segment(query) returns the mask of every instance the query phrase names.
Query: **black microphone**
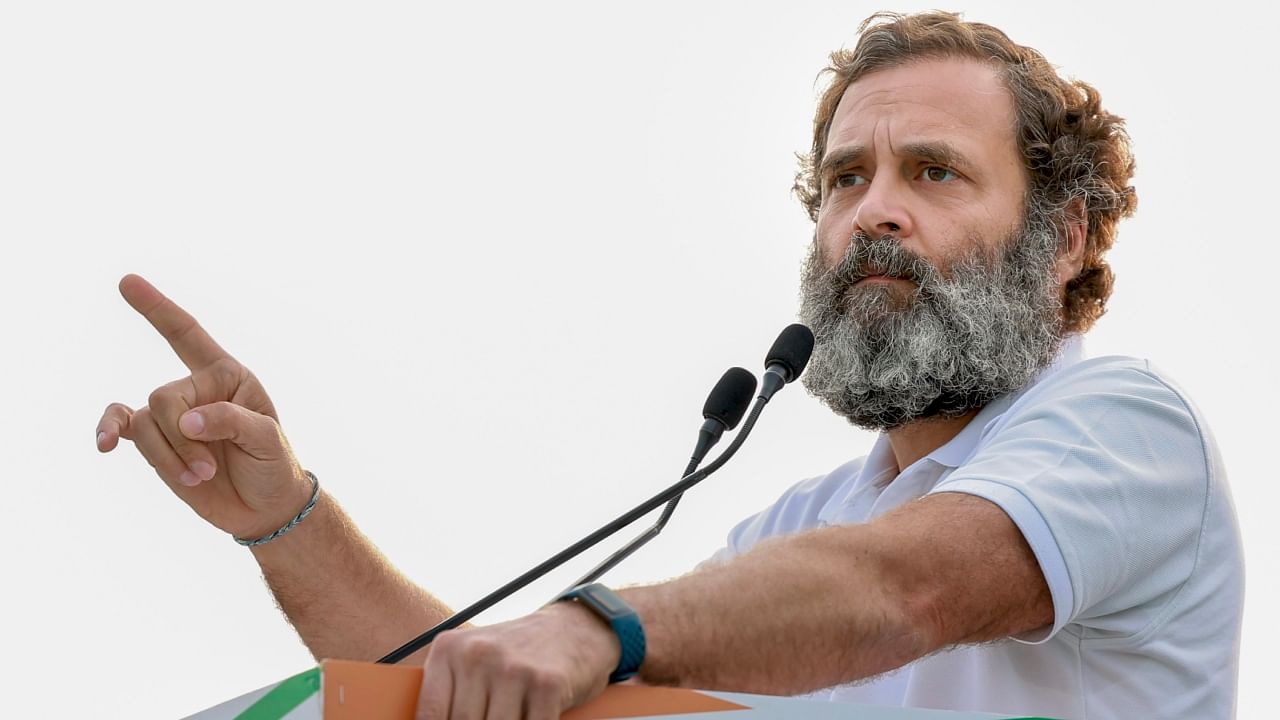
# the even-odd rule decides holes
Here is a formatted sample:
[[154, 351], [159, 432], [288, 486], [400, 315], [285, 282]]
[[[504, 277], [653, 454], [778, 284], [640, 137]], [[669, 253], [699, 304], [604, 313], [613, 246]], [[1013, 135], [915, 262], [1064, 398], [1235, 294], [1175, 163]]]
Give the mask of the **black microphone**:
[[761, 397], [767, 402], [780, 388], [796, 379], [800, 376], [812, 353], [815, 340], [812, 332], [806, 326], [797, 323], [788, 326], [778, 336], [766, 357], [766, 371], [761, 384]]
[[[812, 353], [815, 338], [809, 328], [801, 324], [791, 324], [779, 334], [766, 356], [765, 382], [743, 430], [724, 453], [700, 473], [699, 481], [723, 465], [737, 450], [748, 435], [764, 406], [780, 388], [801, 376]], [[706, 452], [719, 438], [726, 428], [733, 429], [741, 419], [756, 385], [755, 378], [749, 371], [735, 367], [726, 372], [712, 392], [704, 406], [704, 423], [694, 454], [685, 470], [686, 481], [696, 475], [691, 475]], [[592, 582], [661, 532], [682, 496], [678, 494], [671, 499], [657, 523], [611, 556], [572, 585], [568, 589]]]
[[733, 367], [726, 371], [708, 396], [703, 407], [704, 422], [699, 432], [699, 438], [691, 457], [690, 465], [686, 469], [684, 475], [690, 474], [700, 463], [708, 450], [718, 442], [724, 431], [735, 429], [748, 410], [757, 385], [756, 377], [749, 371], [740, 367]]
[[[771, 391], [762, 389], [741, 429], [727, 448], [706, 466], [684, 477], [680, 481], [494, 591], [411, 640], [377, 661], [381, 663], [396, 663], [431, 643], [437, 635], [460, 626], [503, 599], [644, 516], [653, 510], [679, 496], [727, 463], [744, 443], [764, 407], [781, 386], [799, 376], [807, 362], [812, 345], [812, 334], [804, 326], [792, 325], [784, 330], [775, 342], [767, 360], [766, 384], [771, 373], [784, 379]], [[786, 377], [774, 369], [776, 354], [786, 362]], [[804, 349], [803, 336], [798, 342], [795, 328], [799, 328], [809, 337], [808, 350]], [[786, 353], [774, 353], [781, 347]]]
[[[703, 409], [704, 422], [700, 430], [695, 449], [681, 477], [687, 476], [697, 468], [708, 450], [718, 442], [724, 432], [736, 428], [748, 410], [757, 385], [755, 375], [740, 367], [734, 367], [726, 371], [708, 396]], [[611, 555], [573, 583], [566, 590], [593, 582], [659, 534], [668, 522], [683, 495], [672, 497], [655, 523], [622, 548]]]

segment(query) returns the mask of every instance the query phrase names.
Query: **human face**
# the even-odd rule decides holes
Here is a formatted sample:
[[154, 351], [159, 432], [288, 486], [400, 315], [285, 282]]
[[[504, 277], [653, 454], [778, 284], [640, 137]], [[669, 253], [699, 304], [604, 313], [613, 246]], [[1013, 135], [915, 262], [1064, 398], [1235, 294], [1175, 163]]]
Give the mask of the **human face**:
[[[1040, 200], [1028, 202], [1023, 226], [1003, 240], [1004, 256], [990, 261], [975, 251], [951, 263], [948, 278], [925, 259], [906, 250], [889, 234], [874, 239], [859, 235], [851, 249], [834, 266], [825, 267], [815, 245], [807, 258], [802, 283], [801, 319], [815, 333], [815, 346], [802, 381], [810, 393], [858, 427], [889, 430], [926, 418], [957, 418], [1025, 385], [1053, 357], [1060, 340], [1060, 305], [1054, 272], [1057, 236], [1051, 213]], [[891, 283], [865, 284], [872, 273], [909, 279], [916, 287], [904, 300]]]
[[1025, 385], [1052, 357], [1060, 341], [1060, 294], [1055, 271], [1058, 241], [1052, 210], [1026, 193], [1027, 184], [1015, 140], [1012, 101], [993, 71], [978, 63], [948, 60], [924, 62], [876, 73], [853, 84], [842, 97], [829, 134], [830, 145], [819, 170], [823, 192], [816, 236], [803, 278], [801, 317], [815, 332], [816, 345], [803, 381], [809, 392], [859, 427], [890, 430], [924, 419], [959, 417]]
[[[874, 72], [849, 85], [837, 107], [827, 139], [827, 148], [818, 168], [822, 194], [815, 239], [824, 262], [830, 266], [845, 254], [852, 237], [860, 233], [873, 239], [892, 234], [906, 249], [946, 271], [952, 259], [979, 252], [991, 258], [998, 255], [1010, 229], [1019, 226], [1029, 179], [1015, 139], [1015, 116], [1012, 98], [994, 68], [969, 59], [932, 59]], [[909, 285], [909, 280], [872, 277], [860, 282], [868, 284]]]

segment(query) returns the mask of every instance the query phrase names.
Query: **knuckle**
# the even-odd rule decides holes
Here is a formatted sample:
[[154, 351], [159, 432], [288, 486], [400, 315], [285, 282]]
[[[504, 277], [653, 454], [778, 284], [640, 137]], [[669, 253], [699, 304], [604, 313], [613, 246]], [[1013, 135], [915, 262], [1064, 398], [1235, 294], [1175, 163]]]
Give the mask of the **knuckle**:
[[500, 667], [504, 664], [501, 647], [492, 639], [481, 636], [466, 639], [461, 645], [459, 652], [461, 659], [469, 666]]
[[173, 391], [166, 386], [163, 386], [152, 391], [148, 398], [148, 406], [154, 408], [161, 408], [172, 404], [173, 396]]
[[204, 422], [204, 429], [206, 433], [219, 431], [225, 428], [228, 424], [228, 409], [225, 402], [215, 402], [199, 408], [199, 413]]
[[104, 411], [104, 416], [110, 416], [114, 417], [127, 416], [133, 411], [127, 406], [118, 402], [113, 402], [108, 405]]
[[497, 669], [499, 677], [505, 682], [522, 685], [526, 687], [531, 686], [535, 670], [524, 658], [507, 657], [502, 659]]
[[558, 674], [544, 668], [531, 668], [527, 678], [529, 687], [538, 694], [554, 697], [558, 697], [563, 683], [562, 677]]
[[437, 636], [431, 643], [431, 651], [428, 657], [428, 663], [437, 658], [442, 658], [454, 652], [456, 648], [457, 631], [446, 631]]
[[226, 373], [229, 375], [238, 375], [242, 367], [240, 363], [233, 358], [229, 357], [221, 357], [213, 362], [210, 367], [216, 372], [221, 373]]
[[212, 364], [209, 369], [221, 386], [226, 387], [234, 387], [240, 380], [244, 371], [243, 366], [233, 358], [227, 357], [219, 359]]

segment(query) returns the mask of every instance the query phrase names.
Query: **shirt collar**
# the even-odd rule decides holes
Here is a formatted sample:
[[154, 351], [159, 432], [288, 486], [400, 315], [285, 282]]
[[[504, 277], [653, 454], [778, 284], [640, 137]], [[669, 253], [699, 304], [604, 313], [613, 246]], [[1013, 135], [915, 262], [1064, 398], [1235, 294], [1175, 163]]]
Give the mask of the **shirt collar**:
[[[987, 426], [997, 419], [1025, 392], [1063, 369], [1080, 362], [1085, 358], [1083, 339], [1079, 334], [1072, 333], [1065, 336], [1053, 360], [1020, 390], [1001, 396], [987, 405], [951, 440], [926, 455], [923, 459], [950, 468], [956, 468], [971, 456]], [[887, 432], [880, 432], [863, 466], [861, 486], [867, 483], [883, 485], [893, 478], [897, 471], [896, 461]]]
[[[1065, 336], [1053, 359], [1048, 365], [1040, 370], [1031, 381], [1015, 392], [1001, 396], [987, 405], [952, 439], [924, 457], [950, 468], [957, 467], [971, 455], [986, 428], [1003, 414], [1014, 402], [1031, 388], [1064, 369], [1083, 360], [1085, 355], [1082, 335], [1074, 333]], [[882, 432], [882, 436], [887, 441], [887, 435]]]
[[888, 483], [898, 472], [897, 463], [887, 433], [881, 432], [872, 447], [863, 465], [860, 475], [861, 481], [856, 484], [864, 486], [868, 484], [882, 486]]

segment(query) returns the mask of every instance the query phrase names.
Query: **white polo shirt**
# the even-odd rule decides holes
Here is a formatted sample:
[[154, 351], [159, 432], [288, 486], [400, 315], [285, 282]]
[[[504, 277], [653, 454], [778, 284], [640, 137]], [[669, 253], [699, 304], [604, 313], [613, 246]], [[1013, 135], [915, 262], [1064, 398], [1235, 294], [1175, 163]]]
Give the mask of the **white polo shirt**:
[[811, 697], [871, 704], [1072, 718], [1222, 718], [1233, 717], [1243, 596], [1243, 560], [1238, 528], [1218, 448], [1198, 412], [1182, 392], [1145, 360], [1122, 357], [1084, 358], [1081, 340], [1073, 335], [1053, 363], [1025, 389], [988, 405], [952, 440], [899, 473], [886, 435], [881, 435], [868, 456], [791, 487], [770, 507], [737, 525], [714, 560], [725, 560], [745, 552], [762, 539], [829, 525], [867, 522], [929, 492], [960, 492], [983, 497], [1000, 506], [1018, 526], [1034, 552], [1052, 593], [1055, 624], [1021, 638], [940, 652], [866, 682], [813, 693]]

